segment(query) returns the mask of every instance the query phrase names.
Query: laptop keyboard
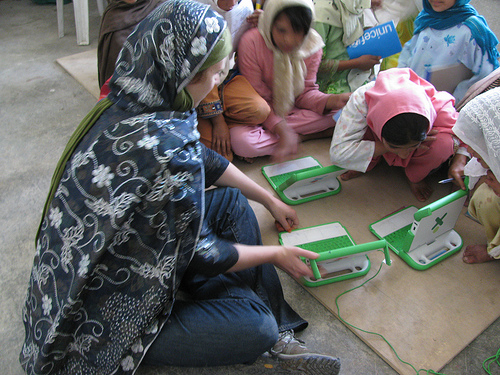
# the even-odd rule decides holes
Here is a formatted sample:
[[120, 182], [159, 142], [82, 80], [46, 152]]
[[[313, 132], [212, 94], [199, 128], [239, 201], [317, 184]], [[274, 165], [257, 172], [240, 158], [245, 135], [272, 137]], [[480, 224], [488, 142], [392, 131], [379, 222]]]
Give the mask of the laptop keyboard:
[[319, 166], [313, 166], [313, 167], [302, 169], [299, 171], [295, 171], [277, 175], [270, 177], [271, 181], [273, 182], [275, 186], [279, 187], [280, 185], [286, 181], [291, 177], [298, 172], [303, 172], [319, 168], [322, 168]]
[[384, 239], [395, 248], [403, 251], [407, 251], [406, 246], [406, 238], [408, 234], [408, 232], [411, 228], [412, 223], [410, 223], [410, 224], [390, 234], [385, 236]]
[[349, 236], [345, 235], [340, 237], [329, 238], [317, 241], [299, 245], [297, 246], [306, 250], [313, 251], [319, 253], [346, 247], [354, 245]]

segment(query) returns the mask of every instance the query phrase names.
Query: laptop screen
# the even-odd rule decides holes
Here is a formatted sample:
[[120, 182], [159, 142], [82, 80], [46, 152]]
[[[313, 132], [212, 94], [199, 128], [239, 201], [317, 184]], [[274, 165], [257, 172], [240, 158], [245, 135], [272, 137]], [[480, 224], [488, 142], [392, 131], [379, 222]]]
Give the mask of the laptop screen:
[[467, 191], [459, 190], [428, 205], [418, 210], [414, 215], [415, 219], [410, 230], [415, 236], [411, 244], [410, 251], [424, 244], [429, 244], [439, 236], [453, 229], [460, 214], [464, 204], [467, 195]]

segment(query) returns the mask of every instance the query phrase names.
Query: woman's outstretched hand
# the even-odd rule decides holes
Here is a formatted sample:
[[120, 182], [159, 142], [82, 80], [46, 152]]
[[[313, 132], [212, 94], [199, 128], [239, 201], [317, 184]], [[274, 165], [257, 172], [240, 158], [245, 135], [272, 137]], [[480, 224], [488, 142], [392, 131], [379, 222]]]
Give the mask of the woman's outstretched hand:
[[313, 252], [296, 247], [281, 246], [276, 252], [275, 259], [273, 263], [275, 265], [289, 274], [294, 278], [305, 277], [315, 277], [310, 267], [303, 262], [300, 257], [311, 259], [316, 259], [320, 254]]

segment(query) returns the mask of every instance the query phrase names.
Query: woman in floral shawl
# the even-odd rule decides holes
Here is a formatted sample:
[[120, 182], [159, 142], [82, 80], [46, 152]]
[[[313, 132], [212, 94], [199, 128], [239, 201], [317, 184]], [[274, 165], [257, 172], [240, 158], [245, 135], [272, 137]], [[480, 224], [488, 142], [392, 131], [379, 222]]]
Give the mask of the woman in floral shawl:
[[[219, 81], [231, 43], [224, 20], [206, 6], [187, 0], [169, 0], [154, 10], [127, 39], [110, 82], [111, 95], [98, 103], [73, 134], [55, 173], [37, 238], [37, 249], [23, 313], [26, 335], [20, 358], [23, 367], [28, 374], [133, 374], [140, 364], [204, 366], [251, 362], [275, 344], [281, 331], [304, 328], [307, 324], [284, 301], [278, 277], [271, 263], [281, 267], [295, 276], [313, 274], [298, 256], [315, 257], [313, 253], [294, 247], [262, 246], [257, 221], [244, 195], [264, 205], [287, 231], [299, 223], [295, 211], [258, 186], [224, 158], [200, 145], [194, 108]], [[181, 287], [189, 298], [181, 300], [177, 292]], [[204, 192], [213, 184], [221, 187]]]

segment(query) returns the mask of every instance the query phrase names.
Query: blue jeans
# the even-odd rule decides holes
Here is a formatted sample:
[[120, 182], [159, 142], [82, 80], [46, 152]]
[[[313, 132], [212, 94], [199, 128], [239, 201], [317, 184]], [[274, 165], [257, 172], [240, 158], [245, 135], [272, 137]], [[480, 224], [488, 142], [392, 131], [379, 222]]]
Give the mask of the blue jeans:
[[[176, 301], [169, 319], [145, 356], [143, 363], [151, 365], [190, 366], [188, 367], [230, 365], [242, 363], [251, 363], [275, 344], [280, 332], [290, 329], [301, 330], [308, 325], [288, 304], [284, 299], [279, 279], [274, 266], [267, 264], [235, 273], [228, 273], [209, 278], [199, 275], [190, 275], [183, 280], [181, 286], [182, 290], [188, 293], [188, 299]], [[206, 212], [205, 219], [219, 236], [236, 243], [258, 245], [262, 243], [257, 220], [253, 211], [246, 200], [237, 189], [219, 188], [206, 192]]]

